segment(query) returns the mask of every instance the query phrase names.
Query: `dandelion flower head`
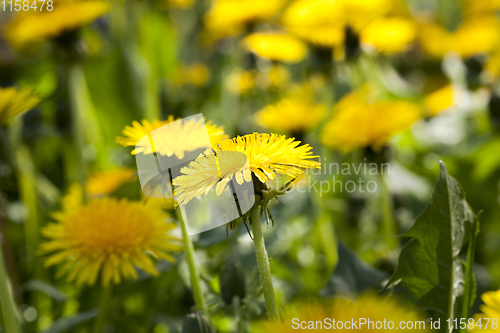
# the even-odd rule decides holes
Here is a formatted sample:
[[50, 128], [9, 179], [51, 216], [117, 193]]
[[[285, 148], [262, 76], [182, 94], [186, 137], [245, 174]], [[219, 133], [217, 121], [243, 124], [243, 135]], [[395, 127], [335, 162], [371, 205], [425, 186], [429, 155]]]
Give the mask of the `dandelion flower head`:
[[324, 128], [321, 134], [321, 140], [325, 145], [338, 150], [344, 153], [350, 152], [360, 148], [371, 147], [378, 149], [386, 145], [393, 136], [409, 128], [415, 122], [421, 118], [421, 112], [419, 107], [409, 102], [400, 100], [384, 100], [371, 102], [368, 89], [364, 89], [350, 93], [341, 99], [334, 108], [334, 113], [333, 117]]
[[124, 280], [138, 278], [136, 267], [156, 277], [159, 273], [153, 263], [158, 259], [174, 261], [171, 253], [181, 250], [180, 240], [169, 234], [175, 227], [174, 223], [168, 222], [166, 214], [156, 205], [150, 205], [142, 201], [137, 202], [109, 197], [91, 200], [86, 204], [78, 202], [81, 197], [81, 189], [75, 186], [70, 194], [73, 198], [65, 198], [63, 204], [63, 210], [54, 214], [55, 222], [50, 223], [42, 229], [42, 234], [46, 239], [41, 245], [41, 252], [48, 255], [45, 262], [46, 266], [60, 265], [58, 276], [67, 276], [69, 282], [74, 282], [78, 285], [94, 285], [99, 278], [105, 287], [111, 283], [117, 284]]
[[[161, 155], [170, 157], [174, 155], [180, 159], [184, 157], [186, 152], [194, 151], [204, 147], [205, 139], [198, 137], [205, 133], [203, 126], [207, 126], [206, 127], [211, 144], [215, 145], [228, 137], [224, 132], [223, 128], [216, 125], [209, 121], [204, 125], [203, 121], [188, 119], [175, 120], [173, 116], [169, 116], [165, 121], [155, 120], [151, 122], [144, 120], [141, 123], [134, 121], [131, 126], [126, 126], [123, 131], [124, 137], [118, 137], [117, 142], [124, 146], [132, 146], [136, 147], [132, 152], [133, 155], [141, 153], [148, 154], [157, 153]], [[153, 151], [153, 147], [148, 140], [141, 140], [143, 137], [147, 136], [152, 132], [170, 123], [168, 130], [162, 131], [160, 136], [154, 138], [156, 141], [154, 147], [157, 151]]]
[[[320, 168], [320, 163], [315, 160], [318, 156], [312, 156], [312, 147], [306, 144], [301, 146], [299, 141], [280, 135], [254, 133], [223, 141], [214, 149], [215, 154], [201, 155], [187, 167], [181, 169], [181, 176], [174, 178], [175, 193], [178, 203], [185, 204], [204, 193], [207, 194], [215, 186], [218, 195], [223, 192], [227, 185], [234, 177], [239, 185], [252, 180], [252, 173], [262, 183], [276, 178], [276, 174], [282, 174], [295, 178], [304, 173], [304, 169], [311, 168]], [[246, 159], [242, 159], [240, 154], [229, 154], [221, 164], [218, 160], [216, 155], [222, 152], [233, 152], [245, 154]], [[247, 162], [248, 168], [241, 167]]]

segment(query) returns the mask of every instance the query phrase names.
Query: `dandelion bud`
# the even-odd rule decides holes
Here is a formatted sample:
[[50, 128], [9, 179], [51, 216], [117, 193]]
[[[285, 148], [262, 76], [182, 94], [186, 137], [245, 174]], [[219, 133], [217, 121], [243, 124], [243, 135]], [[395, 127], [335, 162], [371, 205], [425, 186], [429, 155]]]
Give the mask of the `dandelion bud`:
[[222, 269], [219, 277], [220, 283], [221, 294], [223, 299], [226, 304], [231, 304], [233, 297], [237, 296], [242, 300], [246, 295], [246, 279], [244, 270], [242, 266], [241, 262], [235, 260], [226, 264]]
[[182, 333], [217, 333], [210, 319], [207, 315], [202, 312], [194, 312], [196, 313], [189, 314], [184, 320], [182, 329]]

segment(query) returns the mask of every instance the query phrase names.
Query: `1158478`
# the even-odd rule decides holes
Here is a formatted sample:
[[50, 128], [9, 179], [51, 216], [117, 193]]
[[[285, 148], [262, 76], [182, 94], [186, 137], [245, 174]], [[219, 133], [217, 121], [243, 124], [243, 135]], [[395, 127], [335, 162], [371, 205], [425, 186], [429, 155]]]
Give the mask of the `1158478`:
[[4, 0], [0, 2], [0, 8], [4, 11], [44, 11], [42, 10], [51, 11], [54, 9], [53, 4], [53, 0], [31, 0], [33, 1], [27, 0]]

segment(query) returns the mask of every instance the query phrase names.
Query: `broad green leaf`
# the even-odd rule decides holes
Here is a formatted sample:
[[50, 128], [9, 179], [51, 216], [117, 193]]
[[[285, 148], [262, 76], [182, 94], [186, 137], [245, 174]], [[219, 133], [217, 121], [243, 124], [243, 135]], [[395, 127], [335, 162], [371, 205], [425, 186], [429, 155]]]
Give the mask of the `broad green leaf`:
[[442, 329], [448, 318], [452, 320], [460, 313], [465, 281], [463, 265], [459, 257], [462, 247], [470, 239], [474, 215], [465, 198], [465, 193], [457, 181], [449, 175], [444, 163], [440, 161], [440, 177], [434, 188], [430, 201], [422, 214], [410, 229], [401, 235], [412, 238], [401, 251], [397, 268], [387, 286], [395, 287], [394, 292], [399, 294], [408, 299], [419, 309], [428, 311], [434, 319], [441, 318]]
[[339, 242], [338, 249], [338, 256], [339, 260], [337, 265], [327, 284], [320, 293], [322, 296], [331, 297], [335, 295], [339, 295], [351, 297], [355, 297], [364, 291], [370, 288], [376, 288], [380, 289], [382, 281], [387, 277], [387, 274], [370, 266], [364, 262], [355, 254], [350, 251], [343, 243]]

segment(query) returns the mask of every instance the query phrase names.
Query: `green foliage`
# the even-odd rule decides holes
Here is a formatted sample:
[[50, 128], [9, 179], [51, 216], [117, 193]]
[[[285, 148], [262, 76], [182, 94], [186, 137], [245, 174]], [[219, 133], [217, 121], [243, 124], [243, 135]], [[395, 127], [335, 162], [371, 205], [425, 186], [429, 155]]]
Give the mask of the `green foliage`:
[[[459, 256], [463, 247], [471, 238], [475, 217], [465, 198], [465, 193], [457, 181], [449, 175], [443, 162], [440, 162], [441, 173], [430, 200], [425, 210], [412, 227], [401, 236], [412, 238], [401, 251], [397, 268], [388, 285], [394, 287], [394, 292], [410, 300], [416, 308], [429, 311], [433, 318], [454, 319], [460, 314], [463, 295], [470, 292], [471, 279], [465, 277], [464, 268]], [[473, 274], [469, 268], [468, 273]]]

